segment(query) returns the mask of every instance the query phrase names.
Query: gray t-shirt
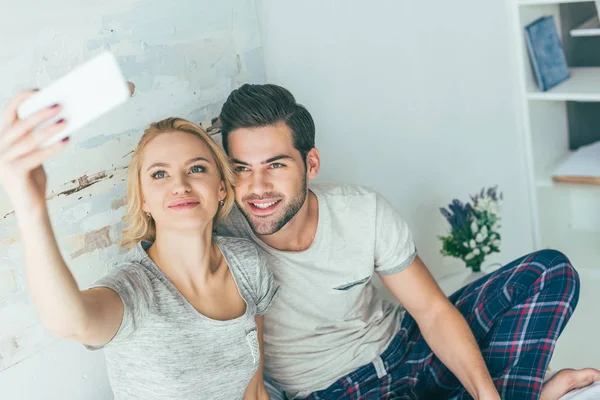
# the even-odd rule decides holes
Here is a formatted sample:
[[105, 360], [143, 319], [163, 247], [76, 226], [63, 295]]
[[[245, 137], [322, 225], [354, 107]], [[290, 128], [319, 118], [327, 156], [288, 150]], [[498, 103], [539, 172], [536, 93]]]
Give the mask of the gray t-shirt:
[[104, 348], [109, 378], [116, 400], [215, 399], [229, 400], [242, 398], [248, 384], [259, 366], [260, 355], [255, 317], [265, 313], [278, 289], [269, 270], [266, 266], [264, 253], [248, 240], [215, 236], [215, 240], [228, 264], [238, 289], [247, 305], [244, 315], [232, 320], [222, 321], [211, 319], [201, 314], [191, 305], [147, 255], [148, 242], [141, 242], [118, 260], [114, 270], [97, 282], [93, 287], [106, 287], [115, 291], [124, 302], [124, 314], [122, 323], [116, 335], [106, 345], [92, 349]]
[[372, 361], [382, 353], [398, 330], [404, 313], [401, 307], [382, 300], [371, 279], [375, 272], [384, 275], [394, 274], [407, 268], [414, 260], [416, 253], [410, 230], [393, 208], [384, 198], [372, 190], [359, 186], [324, 184], [312, 184], [310, 188], [318, 198], [318, 227], [313, 243], [307, 250], [298, 252], [283, 252], [270, 247], [255, 236], [243, 215], [236, 208], [216, 230], [221, 234], [250, 238], [262, 247], [267, 254], [267, 263], [280, 287], [279, 293], [264, 320], [265, 374], [291, 397], [304, 397], [312, 392], [326, 388], [341, 377]]

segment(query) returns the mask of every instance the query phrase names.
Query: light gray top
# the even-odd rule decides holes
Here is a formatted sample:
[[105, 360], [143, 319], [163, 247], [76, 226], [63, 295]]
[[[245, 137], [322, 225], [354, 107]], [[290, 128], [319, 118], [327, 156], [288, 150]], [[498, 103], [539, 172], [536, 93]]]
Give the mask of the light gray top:
[[304, 397], [312, 392], [326, 388], [341, 377], [372, 361], [383, 352], [399, 328], [404, 312], [400, 307], [383, 300], [371, 281], [374, 274], [389, 275], [398, 273], [410, 266], [417, 255], [411, 233], [406, 223], [383, 197], [370, 189], [358, 186], [326, 184], [312, 184], [310, 188], [318, 198], [318, 226], [313, 243], [307, 250], [298, 252], [283, 252], [270, 247], [255, 236], [243, 215], [236, 209], [217, 228], [218, 233], [253, 239], [267, 254], [267, 263], [280, 287], [279, 293], [264, 319], [265, 374], [291, 397]]
[[275, 296], [278, 289], [265, 263], [264, 253], [248, 240], [215, 236], [214, 240], [219, 247], [230, 269], [241, 296], [246, 301], [246, 312], [234, 320], [222, 321], [211, 319], [201, 314], [191, 305], [147, 255], [148, 242], [140, 243], [118, 260], [113, 271], [98, 281], [93, 287], [107, 287], [116, 292], [124, 303], [123, 321], [117, 333], [108, 344], [93, 349], [104, 348], [110, 382], [116, 400], [215, 399], [229, 400], [242, 398], [248, 384], [258, 367], [260, 355], [255, 317], [264, 313]]

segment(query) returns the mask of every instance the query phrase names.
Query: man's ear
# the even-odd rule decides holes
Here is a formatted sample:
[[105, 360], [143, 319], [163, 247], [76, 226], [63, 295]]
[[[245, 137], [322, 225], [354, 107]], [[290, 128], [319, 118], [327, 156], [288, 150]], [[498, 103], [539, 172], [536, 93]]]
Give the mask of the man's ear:
[[307, 176], [310, 180], [316, 178], [320, 168], [320, 156], [319, 152], [316, 148], [312, 148], [307, 154], [306, 158], [307, 172]]

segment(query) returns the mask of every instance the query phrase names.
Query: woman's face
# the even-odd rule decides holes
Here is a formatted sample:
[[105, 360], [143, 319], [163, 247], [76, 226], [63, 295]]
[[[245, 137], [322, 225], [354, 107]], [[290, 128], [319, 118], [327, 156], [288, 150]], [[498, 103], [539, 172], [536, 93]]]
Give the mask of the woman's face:
[[143, 151], [140, 178], [143, 200], [143, 209], [145, 213], [150, 213], [155, 221], [157, 232], [164, 229], [180, 231], [205, 229], [218, 212], [219, 201], [225, 199], [226, 191], [210, 149], [202, 139], [186, 132], [161, 133], [149, 142]]

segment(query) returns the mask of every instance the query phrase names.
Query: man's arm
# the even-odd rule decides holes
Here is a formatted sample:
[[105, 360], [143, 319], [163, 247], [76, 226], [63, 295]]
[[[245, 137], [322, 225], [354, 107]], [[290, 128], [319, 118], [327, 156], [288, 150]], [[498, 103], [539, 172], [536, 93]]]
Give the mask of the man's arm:
[[416, 257], [412, 264], [404, 270], [392, 275], [381, 275], [382, 281], [416, 321], [424, 338], [434, 353], [455, 375], [460, 381], [468, 392], [476, 399], [501, 399], [488, 371], [477, 343], [466, 321], [456, 308], [449, 301], [439, 287], [420, 258]]
[[257, 331], [260, 350], [260, 362], [259, 367], [247, 388], [244, 395], [243, 400], [269, 400], [269, 396], [264, 384], [264, 378], [263, 373], [264, 361], [263, 338], [263, 316], [256, 316]]

